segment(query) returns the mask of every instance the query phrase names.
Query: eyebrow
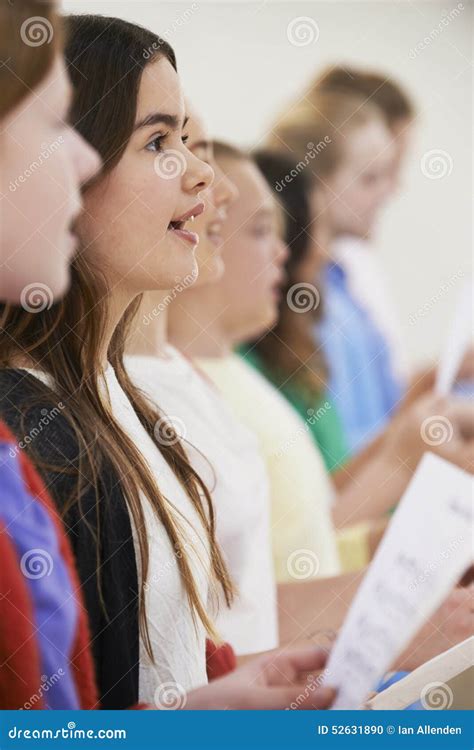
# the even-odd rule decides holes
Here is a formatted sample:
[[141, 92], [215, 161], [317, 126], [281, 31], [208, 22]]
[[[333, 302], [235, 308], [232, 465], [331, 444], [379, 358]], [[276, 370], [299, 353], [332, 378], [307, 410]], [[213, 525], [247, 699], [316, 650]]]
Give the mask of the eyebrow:
[[[179, 126], [179, 119], [174, 115], [159, 112], [155, 112], [148, 115], [144, 118], [136, 123], [134, 127], [134, 131], [151, 126], [159, 124], [164, 124], [168, 126], [173, 130], [177, 130]], [[190, 119], [186, 116], [181, 127], [184, 128], [189, 120]]]

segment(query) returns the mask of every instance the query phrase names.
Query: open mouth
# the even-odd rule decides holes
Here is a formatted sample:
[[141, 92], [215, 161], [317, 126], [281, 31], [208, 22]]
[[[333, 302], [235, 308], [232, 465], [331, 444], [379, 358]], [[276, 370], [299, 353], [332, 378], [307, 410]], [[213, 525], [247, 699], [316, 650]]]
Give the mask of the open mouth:
[[182, 216], [171, 221], [168, 226], [168, 231], [171, 231], [181, 238], [193, 245], [197, 245], [199, 241], [199, 235], [195, 232], [189, 230], [186, 227], [187, 222], [193, 222], [195, 217], [196, 216], [201, 214], [204, 210], [204, 204], [200, 203], [192, 209]]

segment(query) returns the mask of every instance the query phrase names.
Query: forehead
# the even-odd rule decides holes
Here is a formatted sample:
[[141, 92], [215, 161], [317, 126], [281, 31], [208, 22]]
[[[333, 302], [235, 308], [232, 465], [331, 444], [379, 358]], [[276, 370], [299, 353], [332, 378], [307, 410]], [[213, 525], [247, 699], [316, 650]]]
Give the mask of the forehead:
[[156, 111], [177, 116], [181, 120], [184, 116], [184, 99], [178, 74], [170, 63], [164, 56], [148, 64], [143, 71], [140, 84], [137, 106], [137, 119], [141, 119]]

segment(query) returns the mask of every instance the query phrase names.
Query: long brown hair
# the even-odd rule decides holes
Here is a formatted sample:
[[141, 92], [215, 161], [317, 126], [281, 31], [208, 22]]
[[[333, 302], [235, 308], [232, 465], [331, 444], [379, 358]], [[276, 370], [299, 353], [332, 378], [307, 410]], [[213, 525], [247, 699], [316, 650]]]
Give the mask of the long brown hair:
[[45, 77], [49, 73], [61, 43], [61, 30], [55, 8], [56, 2], [52, 0], [2, 0], [0, 7], [0, 118], [4, 117], [26, 97]]
[[[314, 231], [317, 220], [312, 216], [310, 199], [312, 188], [312, 181], [307, 171], [294, 171], [294, 159], [280, 152], [261, 149], [252, 153], [252, 157], [266, 179], [283, 209], [284, 221], [284, 239], [289, 252], [285, 267], [286, 278], [279, 305], [277, 320], [273, 327], [250, 345], [251, 350], [258, 354], [268, 375], [279, 389], [287, 385], [297, 387], [300, 393], [311, 403], [323, 392], [327, 378], [327, 368], [323, 352], [315, 345], [314, 326], [321, 316], [324, 305], [322, 292], [303, 282], [300, 269], [308, 256], [312, 239], [309, 232]], [[297, 294], [301, 294], [301, 305], [294, 304]], [[291, 181], [285, 181], [285, 175], [292, 175]], [[312, 294], [317, 295], [312, 304]]]
[[294, 167], [294, 158], [275, 150], [263, 149], [246, 152], [233, 145], [217, 140], [212, 143], [217, 161], [250, 161], [259, 168], [273, 192], [281, 211], [282, 235], [290, 253], [284, 267], [286, 276], [278, 311], [278, 317], [272, 328], [256, 339], [240, 346], [243, 354], [257, 354], [268, 376], [279, 389], [286, 384], [295, 384], [311, 401], [323, 391], [327, 377], [327, 369], [323, 352], [315, 346], [313, 325], [320, 318], [323, 305], [320, 292], [317, 306], [310, 306], [303, 312], [287, 302], [293, 288], [301, 281], [299, 270], [309, 251], [309, 227], [314, 228], [314, 220], [310, 208], [310, 197], [313, 181], [307, 171], [296, 171], [290, 181], [285, 182], [285, 176], [290, 175]]
[[[64, 299], [38, 314], [9, 306], [4, 312], [5, 323], [0, 333], [0, 366], [10, 366], [19, 354], [24, 355], [53, 377], [56, 397], [66, 404], [69, 418], [79, 441], [80, 464], [77, 476], [77, 488], [70, 502], [79, 504], [84, 488], [84, 477], [91, 477], [97, 489], [101, 468], [106, 461], [118, 476], [137, 531], [141, 564], [140, 599], [140, 627], [149, 655], [153, 659], [145, 611], [145, 594], [149, 563], [149, 542], [146, 531], [141, 492], [146, 496], [165, 528], [176, 553], [177, 563], [195, 623], [200, 619], [209, 634], [218, 637], [199, 595], [186, 551], [187, 543], [182, 521], [157, 486], [138, 448], [122, 430], [101, 398], [99, 356], [107, 314], [107, 283], [101, 271], [80, 249], [72, 264], [70, 289]], [[120, 160], [133, 130], [138, 92], [142, 73], [149, 61], [164, 55], [176, 69], [174, 53], [167, 43], [151, 32], [119, 19], [89, 15], [68, 17], [66, 56], [75, 90], [71, 122], [100, 154], [104, 164], [101, 178]], [[156, 444], [188, 495], [203, 525], [210, 547], [212, 583], [222, 588], [227, 605], [232, 602], [233, 590], [222, 555], [216, 542], [214, 510], [209, 492], [189, 461], [178, 436], [153, 404], [133, 385], [126, 372], [123, 360], [126, 335], [141, 301], [140, 295], [131, 304], [114, 332], [108, 352], [108, 360], [144, 428]], [[98, 518], [101, 499], [96, 495], [96, 513]]]

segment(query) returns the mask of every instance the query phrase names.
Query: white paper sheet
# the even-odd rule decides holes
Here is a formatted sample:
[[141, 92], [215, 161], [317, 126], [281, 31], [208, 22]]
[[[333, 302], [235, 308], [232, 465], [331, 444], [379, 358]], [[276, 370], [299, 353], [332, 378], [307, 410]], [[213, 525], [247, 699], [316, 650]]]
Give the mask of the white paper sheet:
[[473, 278], [463, 284], [458, 300], [446, 343], [439, 362], [435, 386], [435, 392], [442, 396], [449, 394], [452, 388], [464, 356], [473, 340], [473, 313], [474, 295]]
[[328, 661], [326, 682], [339, 690], [333, 709], [358, 709], [419, 629], [444, 600], [472, 560], [474, 480], [473, 476], [428, 452], [423, 458], [400, 502], [352, 605]]
[[[447, 706], [454, 697], [446, 684], [451, 679], [474, 665], [474, 636], [471, 637], [438, 655], [380, 693], [368, 702], [367, 708], [374, 710], [400, 710], [411, 704], [421, 700], [423, 706], [423, 695], [428, 685], [443, 685], [448, 689], [441, 693], [439, 697]], [[437, 705], [433, 701], [433, 706]]]

